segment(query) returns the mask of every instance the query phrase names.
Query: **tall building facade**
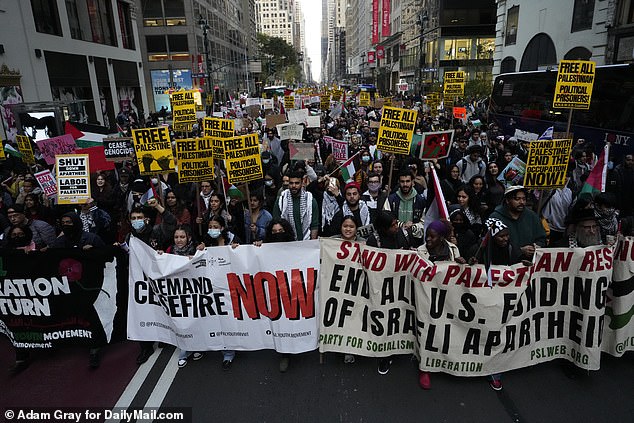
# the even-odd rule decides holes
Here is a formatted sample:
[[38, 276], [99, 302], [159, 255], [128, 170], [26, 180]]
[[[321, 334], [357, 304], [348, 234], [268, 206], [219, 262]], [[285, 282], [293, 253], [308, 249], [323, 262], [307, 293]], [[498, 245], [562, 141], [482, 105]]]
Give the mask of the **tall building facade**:
[[[168, 90], [173, 89], [199, 89], [203, 91], [214, 90], [216, 101], [224, 101], [241, 92], [254, 91], [254, 77], [248, 73], [248, 57], [256, 53], [255, 6], [254, 0], [223, 0], [211, 2], [202, 0], [155, 0], [151, 1], [135, 0], [140, 17], [137, 21], [140, 38], [140, 43], [148, 94], [152, 110], [158, 110], [162, 107], [170, 108]], [[208, 44], [208, 58], [205, 53], [205, 31]], [[211, 88], [208, 79], [203, 76], [211, 74]]]
[[293, 45], [296, 49], [300, 47], [296, 43], [298, 42], [300, 35], [297, 30], [294, 18], [295, 9], [293, 0], [255, 0], [256, 8], [257, 31], [270, 36], [284, 39], [288, 44]]
[[1, 137], [13, 139], [16, 134], [8, 104], [13, 103], [58, 101], [68, 105], [71, 120], [115, 128], [115, 116], [121, 110], [135, 110], [139, 115], [148, 113], [151, 108], [148, 104], [144, 83], [142, 58], [136, 24], [137, 17], [134, 3], [126, 0], [98, 0], [90, 2], [75, 0], [58, 1], [54, 0], [25, 1], [21, 0], [3, 1], [0, 22], [0, 103], [2, 119]]

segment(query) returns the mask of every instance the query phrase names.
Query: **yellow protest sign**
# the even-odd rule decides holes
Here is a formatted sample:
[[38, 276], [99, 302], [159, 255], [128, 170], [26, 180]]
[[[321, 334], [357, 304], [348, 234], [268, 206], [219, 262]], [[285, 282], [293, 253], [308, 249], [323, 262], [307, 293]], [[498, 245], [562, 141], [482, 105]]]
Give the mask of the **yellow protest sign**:
[[445, 96], [449, 96], [453, 97], [458, 96], [464, 96], [464, 82], [465, 76], [463, 71], [453, 71], [451, 72], [445, 72], [444, 75], [443, 87]]
[[55, 162], [58, 204], [81, 204], [91, 197], [90, 185], [89, 154], [76, 154], [74, 155], [55, 155]]
[[193, 124], [197, 122], [196, 113], [196, 109], [195, 90], [190, 90], [188, 91], [180, 91], [172, 93], [170, 98], [172, 107], [173, 125], [172, 125], [175, 131], [190, 131]]
[[19, 150], [22, 155], [22, 161], [27, 164], [35, 164], [35, 160], [33, 151], [30, 139], [28, 136], [20, 135], [16, 135], [17, 144]]
[[363, 107], [367, 107], [370, 106], [370, 93], [365, 91], [361, 91], [359, 94], [359, 106]]
[[243, 136], [233, 138], [228, 140], [224, 140], [225, 156], [228, 181], [231, 184], [241, 183], [261, 179], [263, 171], [257, 134], [248, 134]]
[[176, 156], [178, 164], [178, 177], [179, 183], [194, 182], [199, 182], [213, 178], [214, 174], [214, 168], [212, 156], [212, 151], [208, 144], [211, 141], [202, 138], [196, 139], [176, 139]]
[[379, 129], [377, 143], [377, 147], [380, 151], [398, 154], [409, 154], [411, 141], [413, 136], [417, 115], [417, 111], [384, 106], [383, 112]]
[[596, 63], [591, 61], [571, 60], [562, 60], [559, 65], [555, 90], [553, 101], [553, 108], [589, 109], [590, 105], [595, 74]]
[[320, 109], [325, 111], [329, 109], [330, 107], [330, 95], [328, 94], [323, 94], [325, 95], [320, 95]]
[[0, 141], [0, 161], [5, 160], [6, 158], [5, 152], [4, 149], [4, 143], [1, 138]]
[[533, 140], [530, 144], [529, 154], [526, 165], [526, 171], [523, 184], [526, 188], [537, 189], [552, 189], [564, 187], [566, 180], [566, 176], [572, 144], [572, 139], [557, 139], [555, 140]]
[[203, 130], [204, 138], [205, 138], [211, 141], [212, 157], [215, 159], [223, 160], [225, 156], [224, 150], [223, 139], [232, 138], [234, 135], [235, 121], [230, 119], [210, 118], [203, 118]]
[[386, 106], [392, 106], [392, 97], [384, 97], [383, 100], [383, 105]]
[[284, 96], [284, 106], [286, 110], [291, 110], [295, 108], [295, 98], [296, 97], [288, 95], [290, 96]]
[[174, 172], [174, 167], [172, 149], [168, 127], [163, 126], [155, 128], [132, 129], [132, 137], [137, 160], [141, 175], [153, 175], [160, 172]]
[[332, 100], [335, 101], [339, 102], [342, 100], [343, 90], [338, 89], [332, 91]]

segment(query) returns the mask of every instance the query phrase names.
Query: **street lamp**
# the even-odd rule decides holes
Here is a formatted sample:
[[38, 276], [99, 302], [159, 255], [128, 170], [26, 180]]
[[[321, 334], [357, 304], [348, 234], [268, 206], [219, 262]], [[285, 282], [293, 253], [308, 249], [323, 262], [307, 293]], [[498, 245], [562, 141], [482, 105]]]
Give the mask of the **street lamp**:
[[[204, 49], [206, 67], [207, 75], [207, 97], [211, 96], [213, 102], [213, 89], [211, 71], [211, 61], [209, 49], [208, 35], [208, 31], [210, 28], [206, 19], [204, 19], [202, 15], [199, 15], [199, 19], [198, 23], [203, 31]], [[211, 103], [211, 111], [213, 114], [213, 103]], [[206, 101], [209, 103], [209, 100]]]
[[418, 81], [418, 94], [422, 97], [423, 93], [422, 80], [422, 76], [423, 70], [425, 63], [425, 57], [423, 53], [424, 39], [424, 30], [429, 19], [428, 16], [427, 11], [422, 11], [417, 17], [417, 22], [420, 28], [419, 43], [419, 61], [417, 83]]

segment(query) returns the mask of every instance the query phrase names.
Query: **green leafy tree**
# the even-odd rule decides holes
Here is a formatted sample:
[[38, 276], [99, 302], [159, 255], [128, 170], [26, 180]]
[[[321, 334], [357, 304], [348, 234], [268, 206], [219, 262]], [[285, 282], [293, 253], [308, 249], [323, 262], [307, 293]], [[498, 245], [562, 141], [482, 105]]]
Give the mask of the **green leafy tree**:
[[302, 75], [297, 53], [291, 45], [281, 38], [277, 37], [272, 37], [258, 32], [257, 37], [258, 48], [262, 65], [262, 80], [268, 83], [277, 80], [282, 80], [289, 85], [300, 81]]

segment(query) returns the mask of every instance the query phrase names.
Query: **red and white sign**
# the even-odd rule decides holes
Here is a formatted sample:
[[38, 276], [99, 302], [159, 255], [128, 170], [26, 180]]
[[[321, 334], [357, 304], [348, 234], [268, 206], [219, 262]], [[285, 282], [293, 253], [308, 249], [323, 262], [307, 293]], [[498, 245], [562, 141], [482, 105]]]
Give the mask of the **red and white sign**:
[[391, 35], [390, 16], [391, 0], [382, 0], [382, 30], [381, 32], [383, 37], [388, 37]]
[[375, 63], [376, 53], [375, 51], [370, 51], [367, 53], [368, 63], [371, 64]]
[[407, 82], [403, 82], [405, 83], [399, 83], [398, 86], [398, 91], [404, 92], [408, 91], [409, 87]]
[[378, 31], [379, 23], [379, 7], [378, 0], [373, 0], [372, 3], [372, 44], [377, 44], [379, 41], [379, 29]]
[[378, 60], [381, 60], [385, 58], [385, 47], [381, 45], [378, 45], [376, 49], [376, 56]]
[[54, 198], [57, 194], [57, 185], [54, 177], [50, 170], [46, 170], [42, 171], [35, 174], [33, 174], [45, 195], [49, 198]]

